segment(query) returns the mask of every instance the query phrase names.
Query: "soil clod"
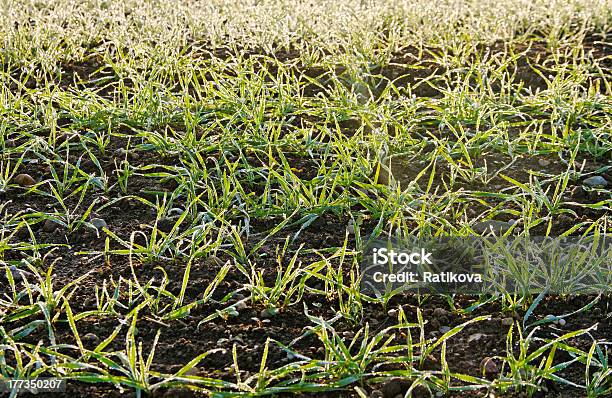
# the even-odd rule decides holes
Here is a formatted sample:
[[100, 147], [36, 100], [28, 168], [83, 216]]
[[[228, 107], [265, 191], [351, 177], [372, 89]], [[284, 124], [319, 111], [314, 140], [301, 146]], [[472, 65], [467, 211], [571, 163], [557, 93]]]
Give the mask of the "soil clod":
[[394, 398], [398, 395], [402, 395], [409, 389], [411, 384], [410, 381], [400, 378], [393, 378], [384, 383], [380, 390], [382, 393], [384, 398]]
[[607, 186], [608, 184], [607, 180], [605, 179], [601, 176], [593, 176], [584, 180], [583, 183], [585, 185], [592, 188], [602, 188]]

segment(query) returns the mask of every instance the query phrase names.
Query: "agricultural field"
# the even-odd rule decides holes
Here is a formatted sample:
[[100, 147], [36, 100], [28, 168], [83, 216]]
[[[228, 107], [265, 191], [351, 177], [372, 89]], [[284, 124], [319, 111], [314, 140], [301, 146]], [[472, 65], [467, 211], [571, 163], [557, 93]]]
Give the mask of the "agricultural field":
[[[612, 2], [604, 0], [449, 0], [440, 1], [358, 0], [4, 0], [0, 6], [0, 381], [49, 377], [67, 379], [65, 392], [39, 393], [6, 389], [7, 397], [196, 397], [265, 396], [390, 398], [413, 397], [608, 397], [612, 395], [612, 271], [606, 262], [595, 289], [532, 292], [501, 291], [494, 294], [434, 294], [399, 291], [372, 294], [362, 288], [363, 249], [372, 241], [411, 236], [604, 237], [612, 231]], [[574, 270], [586, 269], [595, 257], [585, 257]]]

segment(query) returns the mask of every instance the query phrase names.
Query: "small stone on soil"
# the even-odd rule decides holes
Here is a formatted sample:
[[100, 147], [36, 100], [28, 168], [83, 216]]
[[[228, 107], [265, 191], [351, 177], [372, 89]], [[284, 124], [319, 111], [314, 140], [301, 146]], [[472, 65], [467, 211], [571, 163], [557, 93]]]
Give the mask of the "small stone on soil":
[[397, 310], [395, 309], [390, 309], [389, 311], [388, 309], [387, 315], [390, 317], [396, 317], [397, 315]]
[[241, 335], [236, 335], [238, 336], [233, 336], [231, 339], [232, 342], [236, 342], [242, 345], [244, 345], [245, 344], [243, 339]]
[[480, 366], [484, 373], [488, 376], [494, 375], [498, 373], [499, 369], [493, 358], [485, 357], [481, 362]]
[[49, 219], [47, 219], [44, 223], [42, 227], [42, 231], [47, 233], [51, 233], [55, 231], [56, 229], [60, 227], [60, 224], [59, 224], [53, 220]]
[[505, 317], [507, 318], [503, 318], [501, 322], [502, 326], [508, 327], [513, 325], [514, 321], [515, 320], [511, 317]]
[[545, 167], [549, 165], [550, 165], [551, 162], [549, 160], [545, 159], [542, 159], [542, 158], [538, 160], [538, 164], [543, 167]]
[[168, 212], [168, 216], [173, 217], [177, 217], [181, 216], [184, 212], [184, 210], [176, 207], [171, 209]]
[[608, 184], [607, 180], [600, 176], [593, 176], [584, 180], [583, 183], [585, 185], [594, 188], [606, 187]]
[[437, 358], [432, 355], [428, 355], [423, 361], [421, 365], [421, 370], [435, 370], [439, 368], [439, 362]]
[[18, 174], [14, 179], [15, 182], [19, 185], [23, 187], [25, 187], [32, 186], [36, 184], [36, 180], [28, 174]]
[[127, 152], [125, 148], [118, 148], [118, 149], [114, 151], [114, 155], [118, 157], [125, 157], [127, 154]]
[[565, 326], [567, 322], [566, 321], [566, 320], [562, 318], [558, 320], [557, 323], [560, 326]]
[[278, 309], [274, 308], [269, 308], [262, 310], [260, 314], [260, 317], [265, 319], [266, 318], [271, 318], [278, 314]]
[[94, 345], [97, 345], [100, 341], [100, 339], [96, 334], [92, 333], [86, 333], [81, 339], [83, 342], [90, 343]]
[[99, 218], [94, 218], [90, 220], [90, 223], [98, 230], [100, 230], [107, 227], [107, 223], [103, 219]]
[[9, 269], [12, 275], [14, 282], [17, 282], [22, 281], [24, 276], [29, 277], [34, 276], [31, 272], [17, 268], [17, 267], [13, 265], [9, 267]]
[[445, 333], [446, 333], [452, 329], [448, 326], [441, 326], [439, 329], [440, 333], [444, 334]]
[[355, 232], [355, 228], [353, 224], [351, 222], [347, 227], [347, 231], [349, 235], [353, 235]]
[[478, 341], [482, 339], [484, 337], [486, 337], [486, 335], [481, 333], [477, 333], [470, 335], [468, 338], [468, 343], [472, 342], [473, 341]]

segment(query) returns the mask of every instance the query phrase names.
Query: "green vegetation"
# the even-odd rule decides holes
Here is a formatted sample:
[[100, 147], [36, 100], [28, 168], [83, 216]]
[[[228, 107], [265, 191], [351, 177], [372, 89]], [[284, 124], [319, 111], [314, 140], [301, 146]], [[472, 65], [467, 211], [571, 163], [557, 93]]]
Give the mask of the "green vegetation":
[[360, 291], [360, 251], [369, 241], [388, 237], [504, 234], [530, 236], [583, 236], [610, 233], [612, 218], [612, 7], [609, 1], [456, 0], [435, 2], [328, 0], [302, 1], [232, 1], [6, 0], [1, 8], [0, 133], [0, 378], [67, 377], [69, 396], [283, 395], [293, 393], [384, 397], [409, 396], [607, 396], [612, 393], [612, 369], [609, 363], [612, 323], [611, 295], [592, 296], [499, 294], [468, 297], [400, 294], [373, 297]]

